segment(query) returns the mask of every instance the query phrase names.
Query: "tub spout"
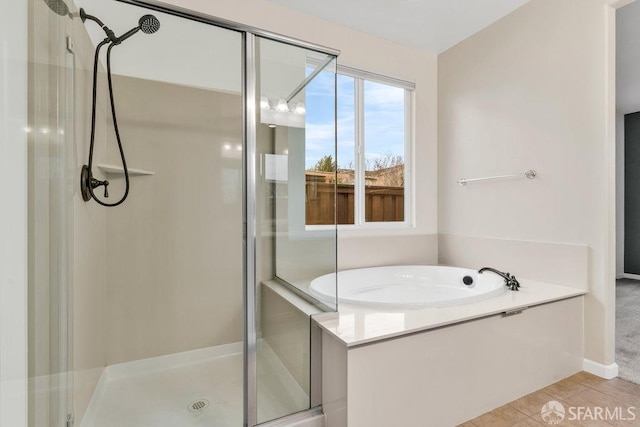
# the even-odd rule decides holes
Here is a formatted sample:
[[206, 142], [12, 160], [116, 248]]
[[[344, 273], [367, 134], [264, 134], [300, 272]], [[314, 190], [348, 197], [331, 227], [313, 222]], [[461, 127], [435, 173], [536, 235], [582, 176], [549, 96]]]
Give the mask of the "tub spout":
[[494, 273], [504, 278], [505, 284], [510, 290], [515, 291], [519, 291], [520, 285], [515, 276], [514, 276], [509, 273], [505, 273], [489, 267], [485, 267], [478, 270], [479, 274], [481, 274], [485, 271], [489, 271]]

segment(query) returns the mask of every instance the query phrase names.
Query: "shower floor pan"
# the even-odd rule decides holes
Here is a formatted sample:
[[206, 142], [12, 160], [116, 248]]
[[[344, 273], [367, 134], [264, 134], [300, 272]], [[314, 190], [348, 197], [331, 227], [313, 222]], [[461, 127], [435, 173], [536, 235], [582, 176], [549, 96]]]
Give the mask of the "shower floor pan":
[[[236, 427], [243, 422], [243, 360], [241, 343], [227, 345], [111, 366], [107, 368], [100, 381], [82, 423], [81, 427], [156, 427], [199, 426]], [[260, 340], [258, 354], [258, 415], [260, 422], [274, 419], [308, 408], [308, 396], [265, 342]]]

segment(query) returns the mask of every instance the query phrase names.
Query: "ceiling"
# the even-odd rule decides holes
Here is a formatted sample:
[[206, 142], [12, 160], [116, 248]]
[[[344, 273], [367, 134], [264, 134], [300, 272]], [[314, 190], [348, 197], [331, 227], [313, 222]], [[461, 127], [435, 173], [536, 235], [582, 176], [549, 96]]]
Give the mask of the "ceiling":
[[640, 2], [637, 1], [618, 10], [616, 24], [617, 36], [616, 47], [617, 51], [616, 56], [617, 111], [621, 113], [626, 114], [640, 111], [640, 49], [638, 49], [638, 42], [640, 38]]
[[271, 3], [286, 7], [393, 41], [401, 44], [421, 49], [437, 55], [488, 26], [528, 2], [530, 0], [347, 0], [266, 0]]

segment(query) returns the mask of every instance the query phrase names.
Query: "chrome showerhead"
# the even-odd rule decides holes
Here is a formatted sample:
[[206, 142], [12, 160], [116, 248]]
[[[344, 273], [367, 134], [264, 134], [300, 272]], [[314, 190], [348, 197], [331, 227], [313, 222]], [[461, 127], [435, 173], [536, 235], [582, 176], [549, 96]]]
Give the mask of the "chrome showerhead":
[[142, 32], [148, 34], [152, 34], [156, 32], [160, 29], [160, 23], [158, 19], [153, 15], [148, 14], [143, 16], [139, 20], [139, 27]]

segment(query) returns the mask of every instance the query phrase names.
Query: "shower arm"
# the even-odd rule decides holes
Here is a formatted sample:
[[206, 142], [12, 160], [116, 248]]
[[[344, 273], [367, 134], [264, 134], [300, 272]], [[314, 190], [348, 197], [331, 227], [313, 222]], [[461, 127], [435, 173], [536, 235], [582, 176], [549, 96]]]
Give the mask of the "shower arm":
[[79, 12], [80, 17], [83, 23], [90, 20], [98, 24], [105, 32], [107, 36], [109, 41], [114, 43], [118, 42], [118, 38], [113, 31], [106, 26], [100, 19], [92, 15], [87, 14], [85, 10], [82, 7]]

